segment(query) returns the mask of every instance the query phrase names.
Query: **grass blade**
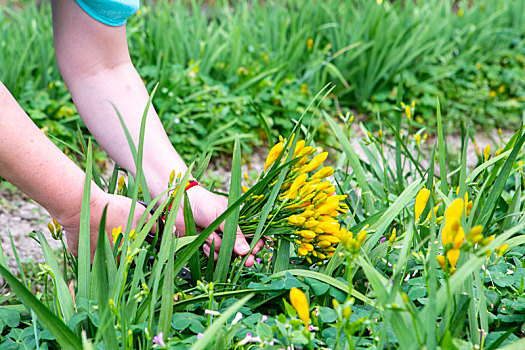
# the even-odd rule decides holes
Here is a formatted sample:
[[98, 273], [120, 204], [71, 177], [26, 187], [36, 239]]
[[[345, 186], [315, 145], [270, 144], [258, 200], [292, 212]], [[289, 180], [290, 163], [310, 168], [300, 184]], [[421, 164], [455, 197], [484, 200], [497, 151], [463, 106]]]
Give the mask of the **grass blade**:
[[[232, 254], [234, 248], [237, 232], [240, 208], [238, 205], [226, 220], [222, 240], [220, 251], [214, 273], [214, 281], [221, 282], [225, 282], [230, 266]], [[235, 142], [233, 154], [231, 178], [230, 187], [230, 191], [228, 199], [228, 206], [231, 206], [242, 195], [241, 190], [241, 149], [238, 137]]]
[[74, 306], [72, 298], [56, 258], [52, 249], [47, 241], [45, 237], [40, 231], [36, 231], [40, 244], [42, 248], [47, 265], [50, 267], [54, 274], [53, 278], [55, 285], [56, 283], [57, 296], [60, 306], [60, 310], [66, 323], [69, 321], [74, 314]]
[[97, 248], [95, 253], [96, 257], [93, 270], [97, 272], [98, 279], [97, 282], [97, 298], [101, 321], [101, 325], [97, 331], [97, 337], [100, 332], [102, 332], [102, 337], [107, 348], [112, 349], [117, 349], [118, 347], [113, 321], [113, 316], [109, 306], [109, 294], [108, 281], [105, 244], [106, 240], [105, 223], [106, 223], [107, 205], [103, 212], [99, 228], [99, 235], [97, 244]]
[[90, 261], [91, 263], [90, 254], [90, 196], [91, 190], [92, 168], [93, 159], [92, 150], [92, 143], [90, 138], [88, 141], [86, 161], [86, 174], [82, 201], [80, 221], [79, 232], [78, 259], [78, 289], [77, 298], [88, 298], [90, 286]]

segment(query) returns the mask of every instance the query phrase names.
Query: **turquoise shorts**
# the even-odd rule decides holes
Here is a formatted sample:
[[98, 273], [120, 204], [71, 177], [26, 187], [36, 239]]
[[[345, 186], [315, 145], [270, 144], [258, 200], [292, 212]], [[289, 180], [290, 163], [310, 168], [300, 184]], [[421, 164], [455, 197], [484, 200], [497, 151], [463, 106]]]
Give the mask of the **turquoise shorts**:
[[140, 6], [140, 0], [75, 0], [82, 9], [94, 19], [107, 25], [114, 26], [120, 26], [126, 23], [127, 19], [137, 12]]

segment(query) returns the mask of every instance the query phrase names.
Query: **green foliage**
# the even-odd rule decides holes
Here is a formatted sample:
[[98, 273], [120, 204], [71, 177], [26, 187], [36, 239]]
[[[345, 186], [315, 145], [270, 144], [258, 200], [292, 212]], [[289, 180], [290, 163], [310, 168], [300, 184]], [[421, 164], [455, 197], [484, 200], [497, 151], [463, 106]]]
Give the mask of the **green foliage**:
[[[459, 12], [447, 1], [413, 1], [406, 4], [402, 1], [310, 1], [288, 0], [252, 3], [219, 1], [213, 4], [182, 1], [146, 3], [138, 14], [128, 21], [128, 39], [132, 59], [150, 90], [159, 81], [159, 91], [154, 102], [171, 141], [188, 161], [211, 144], [219, 151], [231, 153], [234, 138], [238, 135], [245, 153], [250, 154], [253, 146], [261, 146], [264, 141], [289, 132], [311, 99], [313, 91], [319, 91], [328, 83], [335, 85], [332, 97], [324, 101], [322, 108], [328, 111], [334, 105], [338, 111], [356, 110], [368, 120], [375, 121], [378, 113], [394, 121], [398, 102], [416, 100], [418, 107], [414, 121], [434, 132], [437, 128], [434, 115], [438, 95], [445, 103], [441, 107], [445, 117], [445, 131], [457, 127], [460, 122], [472, 122], [481, 127], [517, 127], [525, 99], [524, 73], [525, 55], [522, 34], [525, 30], [524, 6], [521, 1], [494, 1], [458, 2]], [[0, 59], [1, 79], [40, 128], [71, 145], [76, 145], [75, 129], [80, 120], [61, 78], [53, 56], [50, 6], [46, 3], [27, 2], [19, 6], [4, 6], [0, 8], [2, 55]]]

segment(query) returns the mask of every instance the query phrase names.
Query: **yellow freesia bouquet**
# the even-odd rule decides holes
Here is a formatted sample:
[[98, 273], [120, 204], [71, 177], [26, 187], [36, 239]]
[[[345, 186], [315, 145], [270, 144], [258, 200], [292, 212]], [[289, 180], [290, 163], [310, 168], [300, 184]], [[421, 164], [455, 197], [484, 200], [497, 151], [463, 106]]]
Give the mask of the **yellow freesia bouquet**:
[[[239, 226], [245, 234], [253, 234], [260, 220], [262, 209], [266, 204], [281, 172], [274, 169], [279, 165], [283, 165], [290, 151], [292, 155], [288, 161], [289, 167], [282, 170], [287, 172], [263, 230], [264, 235], [274, 240], [286, 239], [294, 243], [298, 255], [305, 257], [308, 262], [321, 264], [323, 260], [331, 258], [335, 251], [338, 243], [350, 234], [340, 223], [342, 216], [347, 214], [348, 206], [343, 201], [346, 195], [337, 195], [335, 186], [326, 179], [335, 172], [331, 166], [322, 166], [328, 155], [327, 152], [317, 153], [315, 148], [305, 144], [304, 140], [297, 141], [294, 149], [289, 149], [293, 143], [281, 138], [279, 142], [271, 148], [265, 163], [264, 171], [260, 174], [258, 182], [266, 176], [273, 176], [268, 185], [258, 188], [245, 202], [241, 211]], [[250, 179], [245, 175], [246, 180], [250, 185]], [[249, 189], [245, 185], [244, 192]]]

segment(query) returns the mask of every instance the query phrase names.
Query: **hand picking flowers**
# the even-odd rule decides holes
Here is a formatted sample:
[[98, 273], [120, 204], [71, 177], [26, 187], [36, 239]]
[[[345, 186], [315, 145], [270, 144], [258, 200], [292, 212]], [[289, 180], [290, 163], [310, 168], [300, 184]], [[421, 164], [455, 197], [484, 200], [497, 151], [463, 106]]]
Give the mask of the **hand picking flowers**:
[[[304, 257], [310, 263], [322, 264], [322, 261], [332, 257], [339, 242], [350, 233], [340, 223], [341, 217], [347, 214], [348, 206], [343, 202], [346, 196], [336, 194], [336, 187], [326, 179], [334, 173], [333, 167], [322, 165], [328, 156], [327, 152], [317, 153], [315, 148], [305, 144], [304, 140], [297, 141], [294, 150], [290, 149], [293, 139], [288, 142], [280, 136], [280, 141], [271, 148], [266, 160], [264, 170], [259, 176], [258, 182], [269, 176], [268, 186], [262, 186], [256, 189], [248, 198], [243, 205], [239, 222], [240, 227], [245, 234], [253, 234], [261, 218], [262, 210], [267, 203], [282, 171], [286, 171], [286, 176], [280, 187], [279, 192], [269, 214], [263, 230], [264, 235], [275, 240], [286, 239], [295, 244], [298, 255]], [[250, 178], [245, 174], [246, 181], [250, 184]], [[289, 152], [293, 152], [291, 158], [287, 160]], [[244, 187], [245, 192], [249, 189]]]

